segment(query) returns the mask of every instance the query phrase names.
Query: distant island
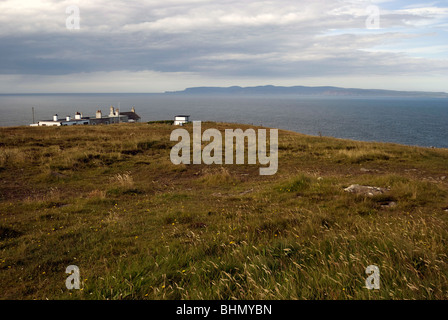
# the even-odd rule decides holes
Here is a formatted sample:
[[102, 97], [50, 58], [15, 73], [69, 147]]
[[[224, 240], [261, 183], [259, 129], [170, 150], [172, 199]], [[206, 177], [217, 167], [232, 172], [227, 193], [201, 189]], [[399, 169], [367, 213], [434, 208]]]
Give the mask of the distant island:
[[342, 87], [324, 86], [311, 87], [305, 86], [293, 86], [289, 87], [281, 86], [265, 85], [267, 86], [243, 87], [238, 86], [224, 87], [194, 87], [188, 88], [182, 91], [166, 91], [165, 94], [169, 94], [182, 95], [186, 94], [203, 95], [229, 95], [275, 95], [279, 94], [286, 95], [326, 96], [343, 96], [388, 97], [407, 97], [444, 98], [448, 98], [448, 93], [442, 92], [405, 91], [374, 89], [340, 88]]

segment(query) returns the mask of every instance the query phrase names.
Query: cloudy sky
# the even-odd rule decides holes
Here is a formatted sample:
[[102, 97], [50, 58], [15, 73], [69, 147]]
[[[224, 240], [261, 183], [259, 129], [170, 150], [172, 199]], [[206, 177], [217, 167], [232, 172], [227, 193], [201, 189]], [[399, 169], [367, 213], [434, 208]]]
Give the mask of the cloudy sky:
[[[51, 92], [162, 92], [196, 86], [314, 85], [331, 85], [344, 87], [434, 91], [448, 91], [448, 1], [408, 1], [318, 0], [311, 1], [293, 0], [258, 1], [246, 0], [146, 0], [140, 1], [72, 0], [68, 1], [48, 0], [0, 0], [0, 93]], [[79, 8], [79, 29], [74, 29], [76, 23], [74, 7]]]

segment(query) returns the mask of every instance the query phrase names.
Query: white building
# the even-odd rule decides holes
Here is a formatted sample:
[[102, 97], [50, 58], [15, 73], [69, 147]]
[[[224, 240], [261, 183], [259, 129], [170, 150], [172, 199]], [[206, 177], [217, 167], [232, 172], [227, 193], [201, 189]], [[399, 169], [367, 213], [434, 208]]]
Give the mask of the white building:
[[124, 122], [137, 122], [141, 119], [139, 115], [135, 113], [135, 109], [133, 106], [130, 112], [120, 112], [118, 108], [110, 107], [110, 112], [108, 116], [103, 115], [102, 111], [98, 109], [94, 117], [83, 117], [82, 113], [76, 112], [74, 119], [67, 115], [65, 118], [59, 118], [57, 114], [54, 115], [52, 120], [41, 120], [36, 123], [30, 124], [30, 126], [57, 126], [80, 125], [87, 125], [110, 124]]
[[182, 125], [190, 122], [189, 119], [190, 116], [188, 115], [176, 115], [174, 121], [174, 125], [178, 125], [182, 126]]
[[57, 114], [54, 115], [52, 120], [42, 120], [38, 121], [37, 126], [59, 126], [76, 125], [80, 124], [87, 125], [90, 123], [88, 118], [83, 118], [81, 114], [77, 113], [76, 114], [74, 119], [72, 119], [69, 115], [64, 118], [60, 119]]

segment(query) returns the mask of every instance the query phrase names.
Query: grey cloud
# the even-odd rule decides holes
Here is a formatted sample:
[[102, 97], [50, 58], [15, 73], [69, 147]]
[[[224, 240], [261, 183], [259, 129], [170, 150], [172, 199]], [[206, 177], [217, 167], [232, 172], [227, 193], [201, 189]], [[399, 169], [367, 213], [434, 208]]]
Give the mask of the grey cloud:
[[[30, 23], [34, 28], [20, 27], [20, 12], [2, 18], [2, 24], [8, 23], [8, 33], [0, 32], [0, 74], [27, 74], [60, 75], [84, 72], [136, 71], [149, 70], [161, 72], [189, 72], [209, 75], [248, 76], [259, 77], [282, 76], [286, 77], [343, 74], [386, 74], [446, 70], [446, 61], [417, 60], [402, 54], [370, 52], [364, 50], [383, 43], [401, 40], [407, 36], [404, 29], [402, 33], [389, 33], [386, 28], [407, 26], [410, 21], [418, 21], [426, 17], [410, 13], [387, 13], [380, 18], [386, 30], [378, 32], [354, 34], [353, 30], [364, 30], [364, 9], [369, 1], [354, 6], [351, 2], [322, 0], [311, 3], [284, 0], [276, 2], [252, 1], [233, 1], [211, 2], [198, 1], [145, 1], [142, 5], [137, 1], [98, 2], [81, 5], [81, 31], [70, 31], [65, 29], [65, 15], [51, 18], [53, 13], [63, 10], [63, 5], [59, 5], [47, 12], [43, 21], [37, 16]], [[328, 31], [333, 29], [350, 32], [342, 35], [327, 35]]]

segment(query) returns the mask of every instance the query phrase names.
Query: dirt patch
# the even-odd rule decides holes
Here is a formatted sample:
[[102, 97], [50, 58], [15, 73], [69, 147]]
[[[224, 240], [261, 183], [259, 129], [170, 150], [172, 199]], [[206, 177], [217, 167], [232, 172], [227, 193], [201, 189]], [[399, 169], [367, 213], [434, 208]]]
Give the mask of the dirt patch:
[[21, 236], [22, 234], [21, 232], [5, 227], [0, 227], [0, 240], [4, 240], [16, 238]]

